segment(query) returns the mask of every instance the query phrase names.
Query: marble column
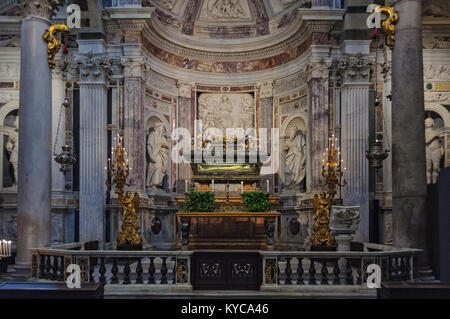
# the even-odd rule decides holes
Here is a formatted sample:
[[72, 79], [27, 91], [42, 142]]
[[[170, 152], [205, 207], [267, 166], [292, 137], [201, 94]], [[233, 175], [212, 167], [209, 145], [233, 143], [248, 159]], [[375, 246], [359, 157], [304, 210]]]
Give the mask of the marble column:
[[146, 159], [144, 111], [144, 97], [145, 91], [143, 71], [144, 62], [142, 58], [138, 57], [122, 58], [122, 64], [124, 68], [124, 136], [126, 149], [129, 155], [131, 171], [129, 177], [131, 184], [129, 191], [138, 192], [142, 200], [148, 197], [145, 190], [146, 166]]
[[[177, 82], [178, 90], [177, 120], [177, 128], [184, 128], [188, 129], [191, 133], [192, 137], [194, 137], [192, 124], [192, 120], [191, 120], [194, 115], [192, 111], [192, 100], [194, 97], [192, 94], [193, 85], [181, 82]], [[184, 193], [185, 189], [185, 180], [190, 181], [191, 177], [191, 169], [190, 164], [186, 163], [177, 164], [177, 193]]]
[[107, 156], [110, 152], [107, 147], [107, 71], [109, 64], [109, 60], [105, 55], [89, 54], [76, 58], [80, 69], [80, 77], [79, 81], [80, 91], [80, 143], [79, 148], [80, 160], [80, 192], [79, 196], [80, 208], [80, 241], [99, 241], [101, 249], [104, 241], [104, 212], [106, 196], [106, 188], [105, 184], [106, 176]]
[[394, 7], [399, 15], [399, 21], [396, 27], [396, 40], [392, 55], [392, 185], [393, 207], [393, 226], [394, 246], [426, 249], [419, 260], [419, 266], [426, 266], [429, 260], [429, 253], [426, 236], [427, 226], [426, 195], [426, 177], [424, 111], [424, 91], [421, 23], [421, 0], [400, 0], [394, 2]]
[[50, 216], [51, 204], [51, 151], [52, 129], [52, 75], [48, 65], [47, 56], [47, 43], [41, 38], [51, 24], [50, 18], [56, 6], [50, 1], [21, 1], [24, 19], [22, 20], [21, 31], [20, 103], [18, 183], [18, 234], [16, 268], [16, 272], [26, 274], [31, 268], [31, 257], [30, 248], [48, 246], [50, 242], [51, 230]]
[[[271, 131], [274, 126], [273, 123], [273, 81], [263, 83], [258, 84], [259, 92], [259, 107], [260, 111], [258, 115], [259, 117], [259, 128], [263, 128], [267, 130], [267, 143], [266, 145], [268, 153], [272, 156], [274, 156], [271, 151], [271, 145], [272, 147], [271, 138], [272, 140]], [[279, 173], [276, 171], [271, 172], [273, 173], [267, 175], [261, 176], [260, 183], [260, 191], [268, 191], [271, 193], [275, 192], [275, 181], [274, 176]], [[267, 190], [267, 178], [269, 181], [269, 190]], [[276, 168], [272, 166], [273, 170]]]
[[360, 54], [345, 54], [341, 60], [341, 72], [342, 76], [341, 97], [341, 119], [342, 123], [341, 136], [341, 152], [343, 161], [343, 165], [347, 170], [343, 173], [347, 183], [342, 190], [345, 205], [354, 206], [360, 206], [361, 210], [361, 222], [356, 237], [359, 240], [369, 242], [369, 170], [368, 161], [366, 157], [366, 151], [368, 148], [369, 126], [369, 76], [371, 59]]
[[310, 185], [306, 185], [308, 190], [316, 191], [320, 189], [319, 183], [321, 175], [321, 166], [323, 157], [328, 141], [328, 111], [329, 85], [328, 81], [330, 61], [317, 60], [317, 61], [312, 60], [308, 65], [307, 72], [309, 76], [308, 82], [309, 98], [309, 107], [308, 111], [309, 117], [308, 121], [309, 125], [308, 130], [309, 150], [311, 161], [311, 174]]

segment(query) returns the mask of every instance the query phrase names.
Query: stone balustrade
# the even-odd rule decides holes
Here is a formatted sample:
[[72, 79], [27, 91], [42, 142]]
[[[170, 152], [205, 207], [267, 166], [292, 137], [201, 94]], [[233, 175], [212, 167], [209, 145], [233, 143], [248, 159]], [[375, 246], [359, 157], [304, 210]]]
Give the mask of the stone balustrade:
[[[299, 286], [365, 286], [368, 277], [367, 268], [371, 263], [380, 266], [382, 282], [396, 282], [413, 281], [415, 277], [415, 259], [422, 250], [414, 249], [400, 249], [374, 244], [364, 244], [363, 251], [332, 252], [316, 251], [258, 251], [262, 258], [262, 281], [261, 290], [282, 289], [288, 286], [303, 289]], [[190, 275], [191, 271], [190, 267], [193, 251], [130, 251], [98, 250], [77, 250], [77, 245], [69, 245], [67, 249], [55, 248], [32, 249], [32, 277], [43, 280], [60, 281], [65, 281], [69, 275], [66, 271], [69, 264], [76, 264], [80, 266], [82, 282], [102, 282], [108, 286], [127, 285], [147, 285], [151, 287], [162, 285], [192, 289]]]

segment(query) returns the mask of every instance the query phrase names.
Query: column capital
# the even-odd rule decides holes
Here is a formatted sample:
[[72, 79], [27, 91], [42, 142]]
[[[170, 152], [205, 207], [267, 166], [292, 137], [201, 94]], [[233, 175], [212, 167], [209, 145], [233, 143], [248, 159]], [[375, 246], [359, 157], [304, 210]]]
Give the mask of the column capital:
[[22, 17], [27, 18], [33, 16], [37, 16], [42, 17], [49, 20], [55, 15], [57, 10], [59, 6], [63, 4], [63, 0], [20, 0], [19, 3], [21, 7], [22, 11]]
[[371, 67], [375, 64], [375, 60], [374, 56], [370, 55], [364, 55], [359, 53], [357, 54], [345, 54], [338, 60], [333, 60], [333, 68], [334, 72], [339, 75], [343, 84], [363, 84], [370, 85], [370, 73]]
[[143, 57], [122, 57], [120, 61], [121, 66], [123, 67], [124, 73], [124, 77], [126, 78], [135, 77], [144, 78], [144, 73], [145, 61]]
[[79, 70], [79, 80], [80, 84], [106, 84], [110, 76], [117, 67], [118, 61], [115, 60], [103, 54], [98, 54], [90, 53], [86, 55], [79, 55], [75, 57], [73, 66]]
[[329, 75], [329, 71], [331, 67], [333, 61], [329, 58], [323, 58], [311, 57], [308, 61], [306, 68], [307, 78], [308, 82], [313, 79], [328, 79]]
[[178, 96], [182, 97], [191, 98], [191, 92], [193, 87], [195, 87], [195, 84], [183, 82], [184, 81], [177, 81], [178, 95]]
[[265, 82], [257, 83], [257, 86], [260, 90], [260, 98], [268, 98], [273, 97], [273, 88], [274, 86], [273, 81], [267, 81]]

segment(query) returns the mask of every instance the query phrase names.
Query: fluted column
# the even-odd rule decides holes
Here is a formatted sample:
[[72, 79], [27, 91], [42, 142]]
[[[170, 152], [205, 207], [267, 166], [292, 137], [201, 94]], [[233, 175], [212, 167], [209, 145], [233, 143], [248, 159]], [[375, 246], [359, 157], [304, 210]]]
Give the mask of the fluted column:
[[91, 241], [98, 240], [101, 246], [104, 240], [104, 212], [106, 196], [106, 188], [105, 184], [106, 176], [105, 168], [107, 165], [107, 156], [109, 154], [107, 147], [107, 98], [106, 71], [109, 65], [109, 61], [107, 57], [103, 55], [90, 55], [86, 56], [81, 56], [77, 59], [80, 69], [80, 78], [79, 82], [80, 90], [80, 143], [79, 148], [80, 160], [80, 192], [79, 196], [80, 208], [80, 241]]
[[51, 151], [52, 129], [52, 78], [47, 59], [47, 43], [42, 39], [43, 35], [50, 25], [50, 19], [58, 4], [56, 1], [41, 0], [39, 1], [21, 1], [24, 19], [22, 20], [21, 31], [20, 103], [18, 183], [18, 234], [16, 268], [17, 273], [24, 271], [28, 272], [31, 266], [31, 255], [30, 248], [50, 245], [51, 226], [50, 221], [51, 197]]
[[420, 266], [426, 266], [429, 260], [429, 251], [427, 247], [427, 242], [426, 179], [424, 110], [424, 95], [421, 21], [421, 0], [401, 0], [394, 2], [394, 8], [398, 11], [399, 21], [396, 27], [396, 40], [392, 55], [392, 185], [393, 207], [393, 228], [394, 246], [426, 249], [420, 260]]
[[369, 170], [368, 161], [366, 157], [366, 151], [368, 148], [369, 126], [369, 76], [371, 60], [361, 55], [344, 55], [341, 61], [341, 71], [343, 76], [341, 90], [341, 119], [342, 123], [341, 136], [341, 154], [346, 168], [345, 177], [347, 184], [343, 189], [344, 199], [345, 205], [352, 206], [361, 206], [361, 219], [359, 229], [356, 236], [359, 240], [369, 241]]

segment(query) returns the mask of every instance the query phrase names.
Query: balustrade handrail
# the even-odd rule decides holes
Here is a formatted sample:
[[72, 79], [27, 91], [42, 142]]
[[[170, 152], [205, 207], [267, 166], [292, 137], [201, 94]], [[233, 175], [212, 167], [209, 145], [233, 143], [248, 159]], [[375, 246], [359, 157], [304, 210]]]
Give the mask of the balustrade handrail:
[[133, 251], [111, 250], [77, 250], [57, 249], [45, 247], [43, 248], [32, 248], [30, 249], [33, 254], [46, 255], [70, 255], [76, 257], [154, 257], [158, 257], [165, 256], [169, 257], [178, 256], [189, 256], [193, 254], [193, 251]]
[[364, 257], [368, 258], [373, 257], [405, 256], [415, 256], [419, 254], [423, 250], [417, 249], [396, 249], [398, 250], [380, 251], [335, 251], [328, 252], [318, 251], [258, 251], [264, 257], [304, 257], [315, 258], [313, 257], [322, 258], [338, 258], [342, 257], [351, 258], [360, 258]]

